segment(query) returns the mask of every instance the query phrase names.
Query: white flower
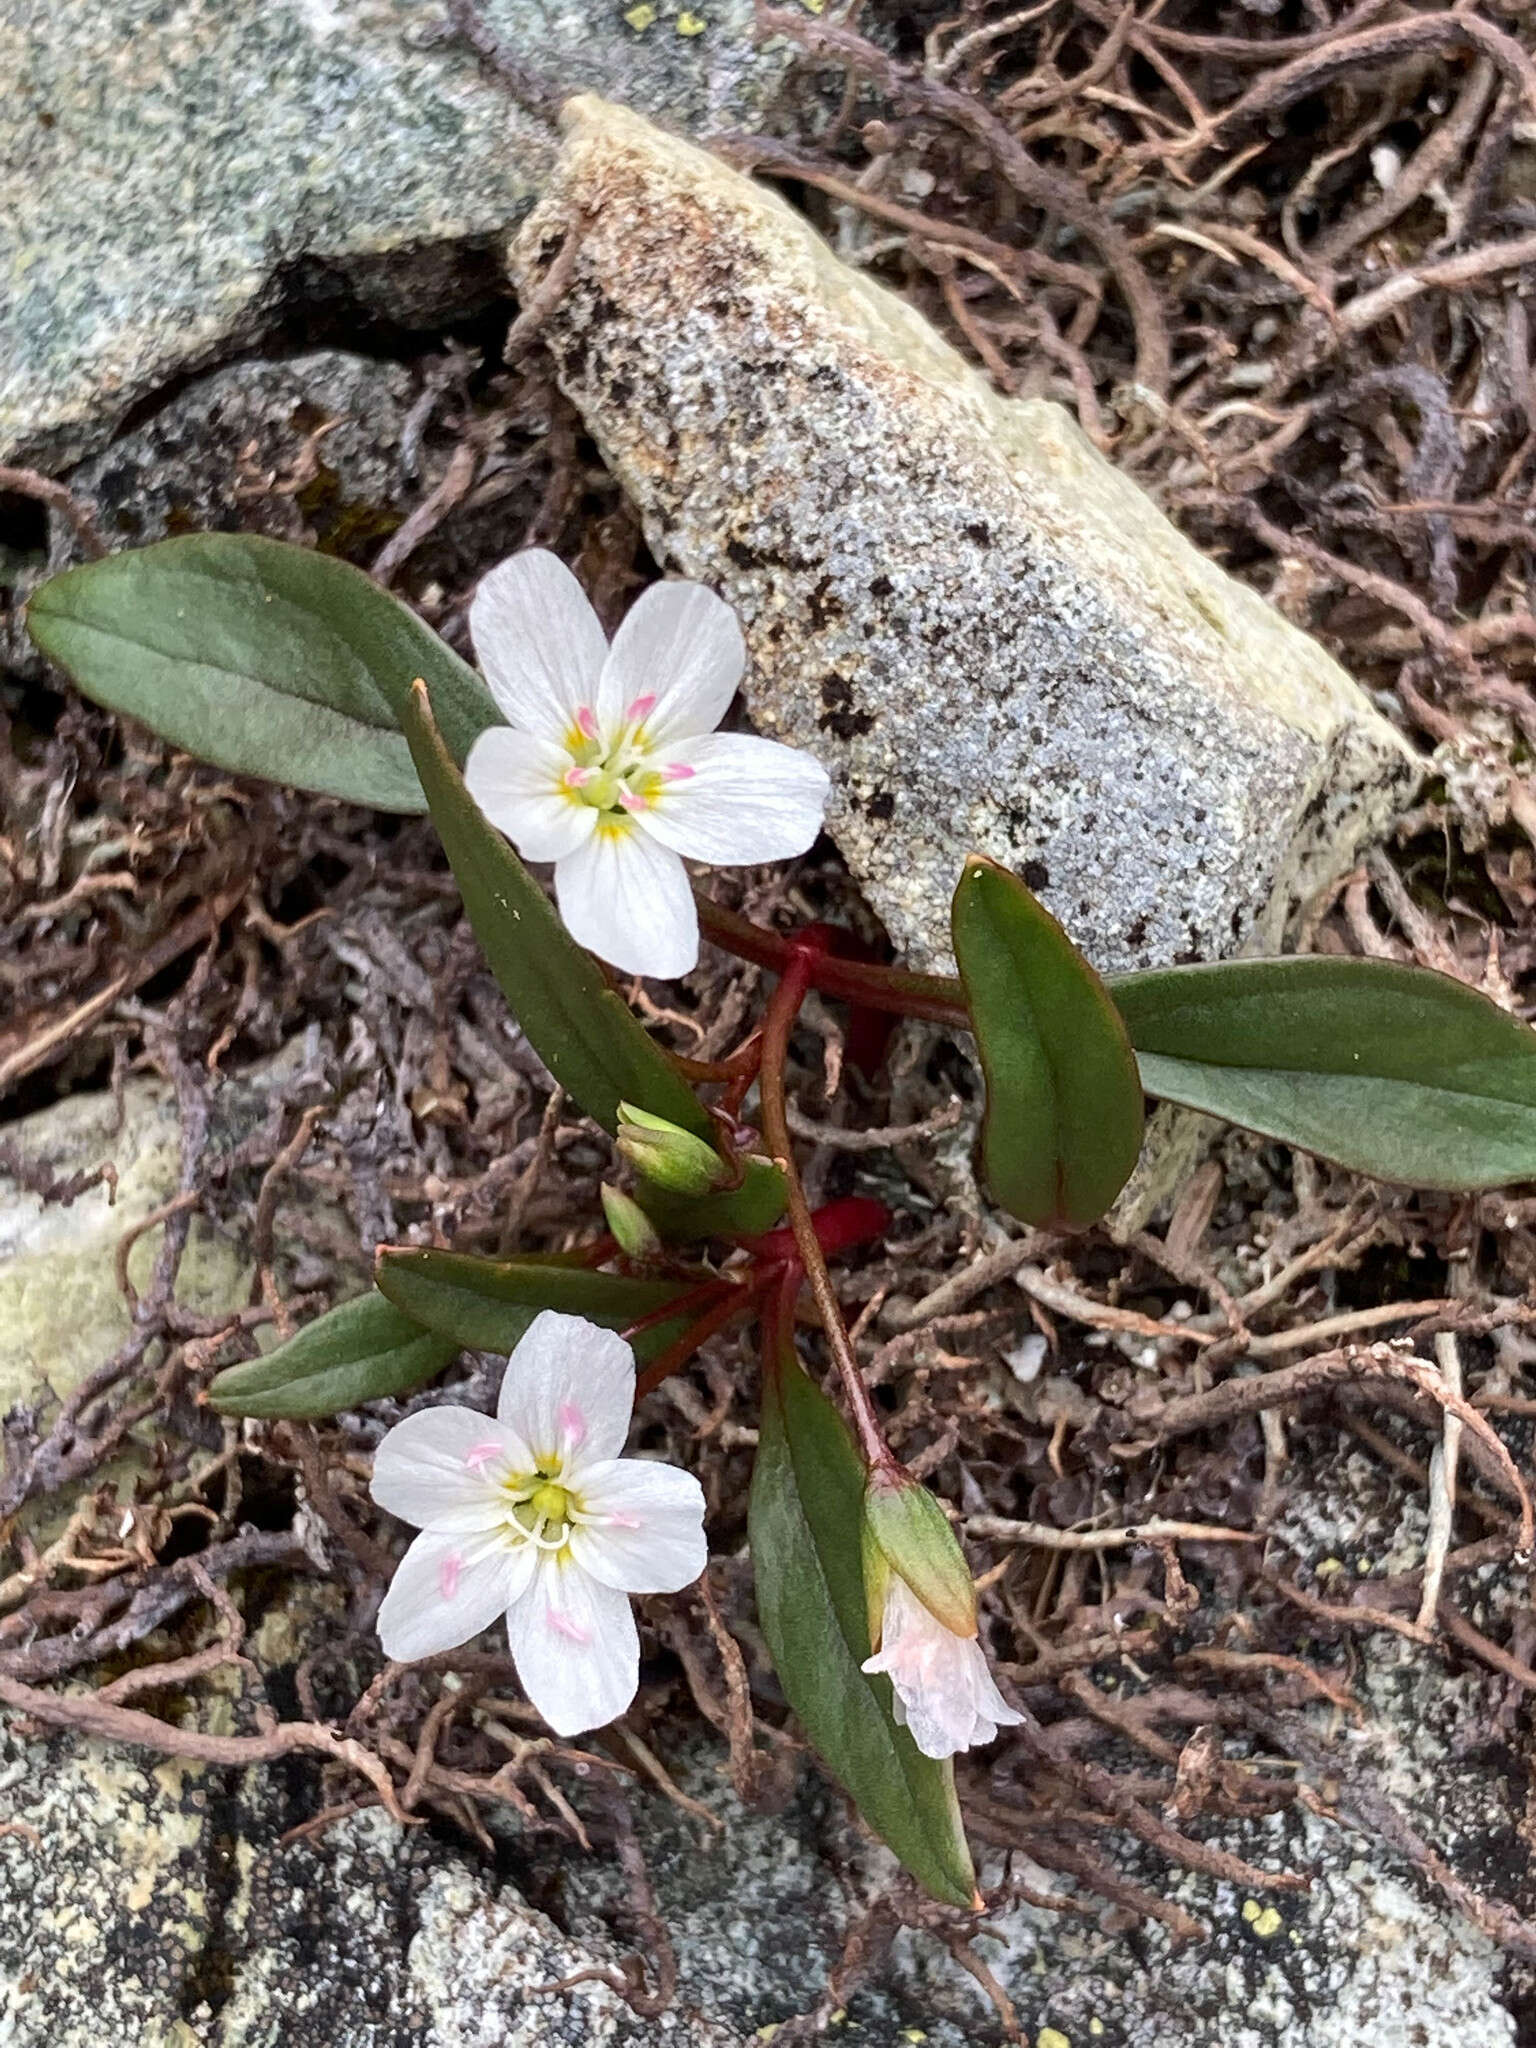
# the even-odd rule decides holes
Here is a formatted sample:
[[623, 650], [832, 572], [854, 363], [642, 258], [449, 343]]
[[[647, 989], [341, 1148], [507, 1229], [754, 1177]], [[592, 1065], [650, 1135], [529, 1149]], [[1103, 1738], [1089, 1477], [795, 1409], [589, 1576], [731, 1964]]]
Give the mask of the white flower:
[[900, 1725], [907, 1726], [922, 1753], [938, 1760], [992, 1740], [1000, 1726], [1018, 1724], [1025, 1718], [1003, 1699], [990, 1674], [979, 1641], [952, 1633], [919, 1600], [894, 1571], [889, 1577], [883, 1608], [880, 1650], [863, 1663], [865, 1673], [886, 1673], [895, 1690], [894, 1715]]
[[464, 779], [475, 802], [527, 860], [554, 863], [557, 903], [566, 926], [580, 943], [621, 970], [668, 978], [689, 971], [698, 958], [698, 921], [682, 856], [715, 864], [754, 864], [805, 852], [820, 829], [830, 781], [813, 757], [764, 738], [714, 732], [736, 692], [746, 658], [738, 624], [724, 601], [700, 584], [664, 581], [642, 592], [609, 647], [598, 619], [572, 573], [550, 552], [529, 550], [500, 563], [483, 577], [470, 607], [470, 630], [489, 689], [510, 723], [482, 731], [469, 750]]
[[509, 1359], [494, 1420], [464, 1408], [440, 1407], [412, 1415], [389, 1431], [376, 1452], [371, 1490], [378, 1504], [421, 1529], [398, 1568], [378, 1615], [378, 1631], [387, 1657], [406, 1662], [459, 1646], [505, 1615], [511, 1652], [528, 1698], [562, 1737], [606, 1724], [628, 1709], [637, 1689], [639, 1652], [630, 1594], [675, 1592], [695, 1581], [706, 1565], [702, 1491], [695, 1477], [669, 1465], [621, 1457], [636, 1393], [633, 1354], [622, 1338], [581, 1318], [546, 1310], [537, 1316]]

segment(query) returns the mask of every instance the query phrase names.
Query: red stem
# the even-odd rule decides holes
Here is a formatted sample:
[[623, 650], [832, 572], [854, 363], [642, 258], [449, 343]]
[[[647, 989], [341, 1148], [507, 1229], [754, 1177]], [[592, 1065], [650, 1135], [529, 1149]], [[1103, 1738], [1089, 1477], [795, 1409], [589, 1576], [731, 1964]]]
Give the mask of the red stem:
[[740, 1285], [731, 1283], [729, 1295], [698, 1320], [639, 1374], [636, 1389], [637, 1402], [686, 1364], [701, 1346], [744, 1310], [761, 1302], [763, 1285]]
[[866, 1463], [873, 1467], [891, 1466], [895, 1461], [885, 1440], [873, 1399], [859, 1369], [794, 1158], [787, 1117], [784, 1073], [789, 1037], [819, 958], [807, 947], [791, 947], [780, 980], [768, 1004], [763, 1023], [763, 1056], [759, 1080], [763, 1133], [771, 1155], [784, 1173], [789, 1221], [799, 1259], [812, 1292]]
[[900, 969], [840, 958], [826, 951], [811, 952], [798, 942], [696, 895], [701, 928], [713, 943], [738, 956], [785, 976], [794, 958], [807, 962], [805, 986], [865, 1007], [945, 1024], [956, 1030], [970, 1030], [971, 1020], [959, 979], [920, 975]]

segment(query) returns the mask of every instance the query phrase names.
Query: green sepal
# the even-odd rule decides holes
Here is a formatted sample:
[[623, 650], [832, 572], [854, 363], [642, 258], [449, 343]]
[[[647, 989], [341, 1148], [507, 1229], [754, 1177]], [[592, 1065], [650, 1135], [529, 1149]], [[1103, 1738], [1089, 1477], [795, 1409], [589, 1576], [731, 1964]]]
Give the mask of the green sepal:
[[898, 1468], [873, 1469], [865, 1490], [864, 1531], [916, 1597], [953, 1635], [969, 1638], [977, 1633], [976, 1587], [955, 1533], [937, 1500], [922, 1483]]
[[651, 1183], [641, 1183], [634, 1191], [636, 1200], [664, 1239], [672, 1243], [697, 1243], [713, 1238], [748, 1240], [765, 1234], [777, 1225], [785, 1212], [787, 1195], [783, 1173], [772, 1161], [758, 1155], [748, 1155], [743, 1161], [744, 1172], [741, 1186], [698, 1197], [677, 1196]]

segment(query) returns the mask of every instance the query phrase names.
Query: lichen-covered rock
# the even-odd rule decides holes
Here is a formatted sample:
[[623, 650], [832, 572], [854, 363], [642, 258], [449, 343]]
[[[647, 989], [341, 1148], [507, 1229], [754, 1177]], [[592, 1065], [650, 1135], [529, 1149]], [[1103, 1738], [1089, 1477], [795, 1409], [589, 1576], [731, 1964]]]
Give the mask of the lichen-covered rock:
[[[0, 1412], [53, 1395], [63, 1397], [129, 1338], [132, 1318], [115, 1269], [123, 1236], [176, 1197], [180, 1183], [182, 1127], [173, 1089], [163, 1082], [136, 1078], [121, 1091], [121, 1115], [113, 1095], [101, 1091], [69, 1097], [6, 1126], [6, 1170], [0, 1171]], [[177, 1299], [194, 1314], [227, 1314], [248, 1303], [254, 1267], [249, 1243], [194, 1214], [177, 1282]], [[227, 1153], [257, 1129], [291, 1081], [297, 1060], [292, 1052], [238, 1077], [227, 1078], [212, 1096], [206, 1151]], [[162, 1225], [140, 1233], [126, 1261], [129, 1279], [138, 1290], [146, 1285], [162, 1241]], [[292, 1240], [280, 1224], [279, 1251], [286, 1256]], [[103, 1165], [112, 1169], [107, 1178], [91, 1179]]]
[[1411, 752], [1324, 650], [1192, 548], [1141, 492], [1097, 454], [1058, 406], [1002, 398], [906, 303], [841, 262], [781, 199], [624, 109], [581, 97], [565, 108], [566, 147], [553, 183], [515, 241], [513, 276], [531, 290], [568, 234], [578, 237], [573, 283], [545, 333], [564, 385], [641, 512], [657, 558], [720, 589], [742, 616], [752, 660], [747, 702], [763, 730], [818, 752], [837, 776], [832, 832], [901, 949], [922, 965], [947, 955], [949, 899], [965, 853], [977, 848], [1023, 872], [1101, 968], [1115, 970], [1227, 954], [1277, 934], [1291, 905], [1337, 873], [1392, 813], [1416, 774]]
[[415, 380], [404, 366], [332, 348], [280, 359], [243, 361], [192, 382], [140, 425], [74, 471], [71, 482], [96, 507], [103, 534], [112, 545], [135, 547], [188, 531], [259, 531], [287, 540], [311, 540], [329, 552], [350, 555], [380, 544], [420, 498], [420, 484], [401, 463], [408, 411], [416, 395]]
[[[11, 0], [0, 12], [0, 78], [5, 79], [6, 147], [0, 159], [0, 460], [62, 465], [100, 445], [132, 405], [168, 380], [247, 343], [289, 306], [353, 304], [363, 313], [415, 328], [475, 311], [503, 289], [492, 246], [532, 199], [553, 152], [550, 133], [445, 25], [428, 0], [80, 0]], [[576, 0], [486, 0], [479, 17], [536, 84], [603, 90], [696, 131], [756, 124], [785, 70], [785, 55], [753, 45], [750, 0], [661, 0], [635, 23], [619, 5], [594, 9]]]

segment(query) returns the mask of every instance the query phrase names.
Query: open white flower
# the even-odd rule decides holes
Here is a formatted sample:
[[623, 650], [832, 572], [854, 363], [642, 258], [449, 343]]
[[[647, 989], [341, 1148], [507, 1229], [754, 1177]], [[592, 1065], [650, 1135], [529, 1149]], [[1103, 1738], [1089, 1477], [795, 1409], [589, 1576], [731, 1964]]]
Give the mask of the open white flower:
[[473, 799], [527, 860], [553, 863], [560, 916], [578, 942], [622, 970], [667, 978], [690, 970], [699, 957], [697, 916], [682, 856], [719, 865], [745, 865], [785, 858], [807, 850], [819, 831], [830, 784], [825, 770], [810, 755], [762, 738], [714, 732], [738, 686], [746, 659], [737, 619], [719, 597], [699, 584], [663, 581], [641, 593], [609, 647], [598, 619], [573, 574], [551, 553], [530, 549], [499, 564], [482, 578], [470, 608], [471, 634], [488, 686], [509, 723], [482, 731], [470, 749], [464, 776]]
[[464, 1408], [440, 1407], [412, 1415], [389, 1431], [376, 1451], [371, 1491], [378, 1504], [421, 1529], [396, 1571], [376, 1624], [388, 1657], [406, 1662], [459, 1646], [505, 1615], [511, 1652], [528, 1698], [562, 1737], [606, 1724], [628, 1709], [638, 1687], [639, 1647], [630, 1594], [675, 1592], [695, 1581], [706, 1565], [703, 1494], [695, 1477], [669, 1465], [621, 1457], [636, 1392], [633, 1354], [622, 1338], [581, 1318], [546, 1310], [537, 1316], [509, 1359], [494, 1420]]
[[886, 1673], [895, 1691], [894, 1712], [897, 1723], [908, 1727], [916, 1745], [927, 1756], [940, 1760], [992, 1740], [1001, 1726], [1021, 1723], [1024, 1717], [1003, 1699], [988, 1669], [982, 1648], [975, 1638], [956, 1635], [925, 1607], [898, 1574], [891, 1572], [885, 1593], [880, 1649], [861, 1666], [866, 1673]]

